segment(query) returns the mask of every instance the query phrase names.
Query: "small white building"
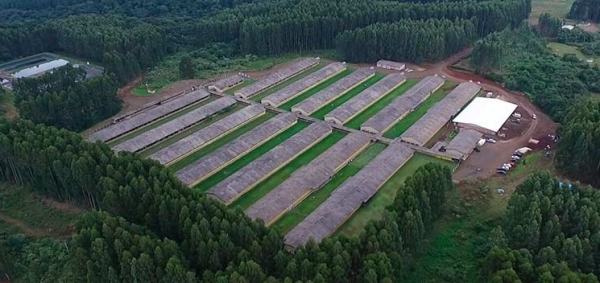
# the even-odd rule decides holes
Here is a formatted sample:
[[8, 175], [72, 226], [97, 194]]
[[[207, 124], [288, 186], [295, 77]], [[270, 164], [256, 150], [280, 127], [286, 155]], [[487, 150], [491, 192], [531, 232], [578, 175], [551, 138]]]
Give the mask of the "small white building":
[[388, 69], [401, 71], [405, 69], [406, 65], [403, 63], [385, 60], [379, 60], [377, 63], [377, 67]]
[[564, 25], [563, 24], [562, 29], [570, 30], [573, 30], [575, 26], [573, 25]]

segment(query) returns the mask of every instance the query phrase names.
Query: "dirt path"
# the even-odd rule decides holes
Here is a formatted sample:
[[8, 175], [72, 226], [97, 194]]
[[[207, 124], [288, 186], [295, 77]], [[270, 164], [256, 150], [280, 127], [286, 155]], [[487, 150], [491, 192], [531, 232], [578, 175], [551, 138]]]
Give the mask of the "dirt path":
[[55, 200], [48, 198], [41, 198], [41, 200], [44, 204], [53, 209], [69, 213], [76, 214], [82, 214], [88, 211], [72, 204], [64, 202], [59, 202]]
[[20, 221], [20, 220], [9, 217], [0, 213], [0, 220], [5, 222], [10, 225], [17, 227], [23, 234], [34, 237], [55, 236], [59, 236], [61, 235], [56, 235], [45, 231], [40, 229], [36, 229], [32, 228]]

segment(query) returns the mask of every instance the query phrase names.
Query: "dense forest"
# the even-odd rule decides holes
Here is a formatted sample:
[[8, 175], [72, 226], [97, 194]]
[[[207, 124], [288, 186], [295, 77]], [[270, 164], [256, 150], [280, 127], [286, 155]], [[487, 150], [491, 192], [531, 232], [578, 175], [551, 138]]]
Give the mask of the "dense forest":
[[569, 17], [582, 20], [587, 20], [596, 22], [600, 21], [600, 0], [576, 0], [573, 4], [569, 13]]
[[[241, 212], [231, 210], [200, 193], [184, 186], [167, 170], [157, 163], [132, 154], [115, 154], [104, 144], [87, 142], [78, 134], [24, 120], [0, 120], [0, 181], [16, 183], [36, 191], [40, 195], [63, 201], [69, 201], [105, 212], [91, 212], [80, 220], [67, 258], [56, 259], [65, 264], [61, 269], [47, 274], [23, 274], [17, 269], [10, 269], [8, 262], [37, 262], [28, 256], [36, 257], [34, 252], [23, 255], [21, 251], [13, 251], [8, 246], [0, 248], [3, 272], [12, 276], [43, 279], [38, 281], [55, 282], [61, 280], [99, 282], [229, 282], [295, 282], [299, 280], [317, 282], [396, 282], [403, 271], [402, 262], [406, 255], [418, 248], [420, 242], [433, 223], [444, 211], [445, 193], [453, 188], [450, 169], [445, 166], [430, 164], [418, 169], [414, 175], [407, 179], [396, 200], [381, 220], [370, 223], [359, 237], [348, 238], [343, 236], [327, 239], [319, 244], [311, 242], [291, 254], [285, 251], [283, 239], [277, 232], [249, 219]], [[45, 270], [37, 267], [32, 270]]]

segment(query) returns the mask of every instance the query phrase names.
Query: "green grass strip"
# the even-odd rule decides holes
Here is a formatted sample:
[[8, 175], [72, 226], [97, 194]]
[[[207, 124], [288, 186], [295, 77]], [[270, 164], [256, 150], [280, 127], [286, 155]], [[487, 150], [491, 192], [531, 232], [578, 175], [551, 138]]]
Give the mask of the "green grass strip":
[[355, 117], [346, 123], [345, 126], [356, 129], [359, 129], [362, 124], [371, 117], [388, 105], [395, 99], [403, 94], [408, 90], [420, 81], [417, 79], [407, 79], [404, 83], [386, 95], [370, 107], [363, 111]]
[[201, 101], [182, 109], [161, 118], [157, 120], [139, 128], [135, 130], [125, 134], [107, 143], [108, 145], [112, 147], [132, 138], [166, 123], [171, 121], [195, 110], [205, 105], [218, 99], [219, 97], [212, 95], [207, 98]]
[[325, 115], [333, 110], [351, 99], [366, 89], [371, 86], [385, 77], [385, 75], [380, 73], [376, 73], [376, 74], [361, 84], [353, 88], [340, 97], [335, 100], [329, 104], [323, 107], [311, 114], [312, 117], [323, 120]]
[[225, 93], [231, 95], [233, 95], [235, 91], [236, 91], [242, 88], [252, 84], [256, 81], [252, 79], [248, 79], [246, 80], [240, 84], [235, 86], [232, 88], [226, 90]]
[[407, 177], [412, 175], [418, 168], [428, 163], [436, 163], [454, 167], [454, 163], [423, 154], [415, 153], [413, 157], [388, 180], [368, 203], [359, 209], [336, 233], [337, 234], [342, 233], [346, 235], [358, 235], [364, 228], [369, 221], [376, 220], [381, 218], [386, 207], [392, 204], [395, 198], [397, 190], [401, 187]]
[[297, 81], [303, 78], [321, 68], [325, 67], [325, 64], [319, 63], [318, 64], [294, 76], [289, 79], [282, 82], [262, 92], [257, 94], [250, 98], [251, 101], [259, 102], [265, 97], [279, 90], [284, 88]]
[[296, 134], [307, 127], [309, 124], [305, 122], [299, 122], [294, 125], [245, 155], [244, 158], [239, 159], [208, 178], [197, 185], [195, 188], [204, 191], [206, 191], [233, 174], [253, 161]]
[[158, 143], [144, 150], [140, 154], [146, 157], [150, 155], [175, 143], [183, 138], [204, 128], [246, 107], [247, 106], [242, 104], [238, 103], [237, 104], [216, 115], [204, 120], [197, 124]]
[[168, 167], [175, 172], [180, 170], [189, 165], [225, 144], [235, 139], [258, 126], [276, 115], [272, 113], [268, 112], [267, 113], [245, 125], [218, 139], [214, 141], [208, 145], [195, 152], [191, 154], [185, 158]]
[[394, 138], [398, 137], [404, 133], [409, 128], [421, 118], [425, 115], [430, 108], [438, 102], [442, 100], [456, 85], [454, 82], [446, 81], [442, 87], [435, 92], [413, 111], [396, 124], [390, 128], [387, 132], [384, 133], [384, 137], [390, 138]]
[[282, 168], [248, 192], [242, 196], [232, 204], [232, 207], [244, 210], [246, 209], [275, 188], [301, 167], [307, 164], [325, 151], [339, 141], [345, 136], [345, 133], [334, 131], [333, 133], [311, 148], [299, 156], [287, 165]]
[[289, 111], [291, 111], [291, 107], [306, 99], [320, 91], [330, 86], [339, 80], [353, 72], [353, 69], [346, 69], [338, 74], [323, 82], [317, 85], [305, 92], [282, 105], [279, 108]]
[[376, 143], [371, 145], [367, 148], [352, 161], [334, 175], [330, 181], [325, 184], [322, 188], [312, 194], [304, 200], [291, 211], [287, 213], [274, 224], [274, 226], [282, 235], [286, 234], [325, 201], [333, 191], [349, 178], [353, 176], [358, 172], [369, 162], [382, 151], [386, 148], [386, 145], [382, 143]]

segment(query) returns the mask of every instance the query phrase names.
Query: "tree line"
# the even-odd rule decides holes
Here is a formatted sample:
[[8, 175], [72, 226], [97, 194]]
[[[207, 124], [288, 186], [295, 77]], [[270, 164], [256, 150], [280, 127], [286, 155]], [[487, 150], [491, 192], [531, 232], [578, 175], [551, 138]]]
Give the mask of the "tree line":
[[571, 18], [582, 20], [587, 20], [597, 22], [600, 20], [600, 0], [576, 0], [572, 5], [570, 11], [568, 15]]
[[[157, 163], [132, 154], [114, 154], [105, 144], [88, 142], [75, 133], [19, 119], [13, 121], [1, 120], [0, 125], [0, 180], [24, 185], [42, 195], [62, 201], [66, 200], [104, 212], [92, 212], [79, 222], [68, 262], [64, 267], [68, 272], [57, 272], [62, 278], [54, 279], [89, 280], [93, 282], [138, 282], [151, 278], [157, 282], [190, 282], [197, 279], [206, 282], [294, 282], [298, 281], [327, 282], [396, 282], [402, 272], [402, 262], [407, 254], [416, 249], [421, 238], [440, 214], [445, 202], [444, 193], [453, 188], [450, 169], [444, 166], [431, 164], [421, 168], [398, 191], [403, 192], [380, 220], [371, 222], [359, 236], [349, 238], [344, 236], [329, 238], [318, 244], [311, 241], [291, 254], [285, 251], [283, 239], [277, 232], [249, 219], [239, 211], [233, 211], [197, 191], [189, 190], [168, 171]], [[407, 198], [414, 199], [415, 203], [403, 201]]]

